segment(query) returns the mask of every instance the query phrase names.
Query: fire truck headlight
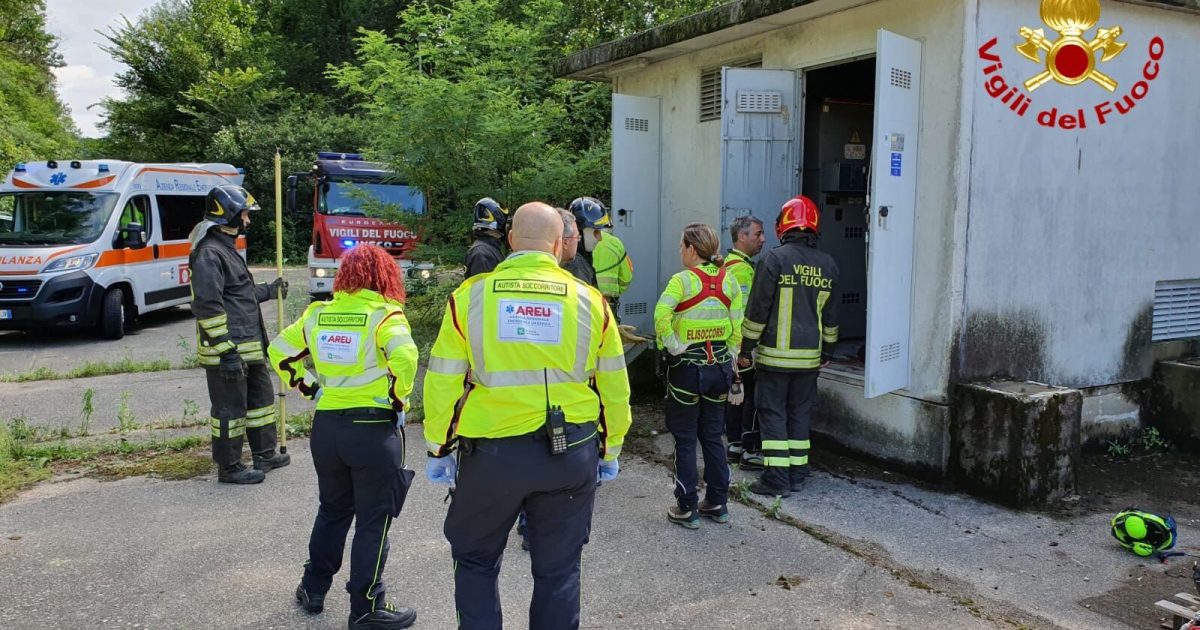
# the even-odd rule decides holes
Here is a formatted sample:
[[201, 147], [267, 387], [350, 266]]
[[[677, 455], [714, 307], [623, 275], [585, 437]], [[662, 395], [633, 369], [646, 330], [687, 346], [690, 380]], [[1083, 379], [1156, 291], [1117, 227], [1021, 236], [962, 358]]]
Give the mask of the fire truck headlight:
[[336, 274], [336, 269], [332, 268], [313, 268], [312, 273], [313, 277], [320, 278], [334, 278]]

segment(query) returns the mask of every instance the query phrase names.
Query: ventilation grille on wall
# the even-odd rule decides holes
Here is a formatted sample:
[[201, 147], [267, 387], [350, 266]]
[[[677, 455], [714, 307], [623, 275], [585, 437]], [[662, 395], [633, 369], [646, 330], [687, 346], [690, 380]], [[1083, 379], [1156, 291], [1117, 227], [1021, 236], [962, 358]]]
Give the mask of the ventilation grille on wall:
[[861, 227], [846, 227], [845, 230], [845, 238], [850, 239], [863, 239], [865, 232], [865, 228]]
[[722, 108], [721, 98], [722, 92], [722, 78], [721, 70], [722, 66], [730, 67], [757, 68], [762, 66], [762, 56], [757, 56], [725, 63], [720, 66], [701, 69], [699, 101], [700, 99], [699, 118], [700, 122], [720, 119]]
[[861, 303], [861, 294], [857, 292], [850, 292], [842, 294], [841, 304], [857, 304]]
[[782, 108], [782, 93], [778, 91], [745, 90], [736, 92], [736, 111], [742, 113], [779, 113]]
[[648, 313], [648, 304], [645, 302], [638, 302], [634, 303], [628, 303], [624, 304], [624, 315], [628, 316], [631, 315], [640, 315]]
[[1163, 341], [1200, 336], [1200, 279], [1156, 283], [1153, 311], [1152, 341]]
[[891, 78], [891, 85], [904, 89], [911, 89], [912, 72], [892, 67], [890, 76]]
[[900, 344], [897, 342], [883, 346], [880, 350], [880, 361], [883, 362], [898, 359], [900, 356]]
[[646, 119], [626, 117], [624, 123], [625, 130], [629, 131], [648, 132], [649, 130], [649, 121]]

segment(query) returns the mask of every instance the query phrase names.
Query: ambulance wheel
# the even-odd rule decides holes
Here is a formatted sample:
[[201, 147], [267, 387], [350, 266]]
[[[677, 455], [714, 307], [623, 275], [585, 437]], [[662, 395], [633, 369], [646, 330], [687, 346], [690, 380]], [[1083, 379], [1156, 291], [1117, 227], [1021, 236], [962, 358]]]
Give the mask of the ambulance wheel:
[[120, 287], [114, 287], [106, 292], [103, 299], [100, 322], [100, 332], [104, 338], [114, 340], [123, 338], [126, 330], [126, 308], [125, 291]]

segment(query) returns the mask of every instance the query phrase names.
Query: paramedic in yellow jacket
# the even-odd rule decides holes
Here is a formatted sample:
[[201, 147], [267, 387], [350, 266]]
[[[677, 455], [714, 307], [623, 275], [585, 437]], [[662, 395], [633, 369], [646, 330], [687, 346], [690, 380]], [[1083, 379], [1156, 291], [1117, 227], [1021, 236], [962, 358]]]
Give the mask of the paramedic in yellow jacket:
[[[673, 275], [654, 309], [655, 331], [660, 347], [669, 353], [667, 375], [669, 390], [666, 405], [666, 424], [675, 439], [675, 495], [677, 502], [668, 509], [668, 520], [690, 529], [698, 528], [701, 514], [720, 523], [728, 522], [729, 514], [726, 506], [730, 477], [722, 436], [725, 428], [725, 407], [734, 379], [733, 362], [739, 351], [743, 318], [743, 296], [736, 278], [723, 267], [719, 239], [711, 226], [696, 223], [685, 227], [680, 244], [680, 257], [685, 270]], [[706, 494], [704, 502], [698, 504], [696, 452], [697, 439], [701, 446], [705, 467]]]
[[590, 258], [600, 292], [609, 300], [614, 312], [619, 312], [619, 297], [627, 290], [633, 279], [633, 265], [623, 242], [612, 233], [612, 222], [608, 209], [599, 201], [590, 197], [582, 197], [574, 200], [568, 209], [576, 217], [577, 225], [583, 238], [584, 250]]
[[[272, 365], [288, 385], [317, 400], [310, 444], [319, 485], [319, 508], [309, 541], [309, 555], [304, 574], [295, 594], [298, 603], [310, 613], [320, 612], [333, 578], [341, 566], [346, 536], [352, 520], [356, 523], [351, 555], [350, 577], [346, 586], [350, 596], [349, 628], [407, 628], [416, 621], [415, 610], [395, 607], [386, 601], [382, 575], [389, 548], [387, 537], [392, 521], [401, 511], [413, 473], [405, 468], [404, 413], [417, 369], [418, 354], [403, 310], [404, 286], [393, 258], [376, 245], [356, 245], [342, 260], [335, 280], [333, 300], [311, 304], [299, 321], [286, 328], [267, 349]], [[303, 364], [309, 358], [317, 374], [310, 373]]]
[[528, 514], [528, 536], [534, 581], [529, 627], [533, 630], [559, 630], [579, 627], [581, 551], [588, 537], [598, 474], [603, 481], [616, 478], [621, 447], [630, 424], [629, 387], [617, 324], [601, 294], [559, 267], [565, 226], [556, 209], [535, 201], [516, 211], [508, 241], [513, 251], [492, 273], [466, 279], [449, 299], [424, 380], [424, 429], [429, 455], [426, 471], [429, 480], [456, 488], [443, 528], [455, 562], [455, 599], [459, 628], [500, 629], [502, 620], [497, 581], [508, 533], [522, 508]]

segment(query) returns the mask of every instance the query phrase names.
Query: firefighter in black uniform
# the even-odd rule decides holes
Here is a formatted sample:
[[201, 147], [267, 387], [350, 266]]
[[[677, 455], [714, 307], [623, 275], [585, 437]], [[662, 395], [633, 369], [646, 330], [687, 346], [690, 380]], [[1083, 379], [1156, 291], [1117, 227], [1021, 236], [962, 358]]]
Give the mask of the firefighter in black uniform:
[[481, 199], [474, 205], [474, 222], [473, 231], [474, 239], [467, 252], [465, 279], [483, 273], [491, 272], [504, 258], [502, 242], [506, 235], [508, 212], [490, 197]]
[[[237, 250], [237, 238], [250, 223], [249, 212], [259, 208], [252, 196], [238, 185], [223, 185], [211, 189], [206, 198], [203, 219], [191, 232], [192, 251], [189, 258], [192, 310], [197, 320], [199, 361], [205, 368], [211, 406], [210, 419], [213, 458], [218, 467], [218, 481], [225, 483], [249, 484], [262, 482], [267, 471], [290, 464], [290, 455], [276, 453], [277, 434], [274, 391], [264, 355], [268, 341], [259, 303], [272, 299], [281, 291], [286, 296], [287, 284], [281, 277], [270, 284], [256, 284], [244, 260]], [[249, 469], [241, 462], [243, 434], [247, 438], [253, 457], [254, 470]]]
[[837, 305], [840, 300], [839, 271], [832, 257], [816, 248], [820, 212], [810, 198], [799, 196], [784, 204], [776, 222], [776, 232], [782, 244], [764, 255], [757, 267], [744, 321], [741, 357], [748, 360], [755, 349], [756, 385], [755, 400], [760, 422], [764, 471], [760, 479], [749, 488], [756, 494], [785, 497], [799, 490], [809, 473], [808, 461], [811, 413], [815, 403], [819, 370], [827, 363], [832, 346], [838, 339]]

